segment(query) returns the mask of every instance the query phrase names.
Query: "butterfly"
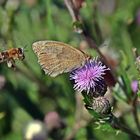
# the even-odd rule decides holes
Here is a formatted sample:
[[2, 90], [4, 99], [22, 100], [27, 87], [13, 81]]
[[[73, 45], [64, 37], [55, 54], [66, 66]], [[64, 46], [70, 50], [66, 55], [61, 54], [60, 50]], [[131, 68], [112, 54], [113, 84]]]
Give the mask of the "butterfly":
[[33, 43], [32, 46], [34, 52], [37, 56], [38, 58], [38, 62], [41, 66], [45, 73], [46, 74], [50, 75], [51, 77], [55, 77], [60, 74], [70, 72], [75, 69], [79, 68], [79, 67], [84, 65], [85, 63], [90, 57], [89, 55], [67, 44], [61, 42], [55, 41], [49, 41], [45, 40], [47, 41], [38, 41]]

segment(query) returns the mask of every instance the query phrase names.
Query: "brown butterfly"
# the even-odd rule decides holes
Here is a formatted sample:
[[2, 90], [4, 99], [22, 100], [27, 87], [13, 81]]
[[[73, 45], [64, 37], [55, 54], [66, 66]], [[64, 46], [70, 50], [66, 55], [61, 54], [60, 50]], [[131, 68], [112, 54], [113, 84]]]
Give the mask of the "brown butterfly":
[[38, 57], [38, 61], [42, 68], [45, 72], [45, 74], [47, 74], [51, 76], [51, 77], [55, 77], [60, 74], [63, 73], [70, 72], [75, 69], [85, 64], [85, 63], [90, 57], [90, 56], [79, 50], [67, 44], [61, 42], [55, 41], [39, 41], [32, 44], [32, 46], [33, 50], [37, 56]]

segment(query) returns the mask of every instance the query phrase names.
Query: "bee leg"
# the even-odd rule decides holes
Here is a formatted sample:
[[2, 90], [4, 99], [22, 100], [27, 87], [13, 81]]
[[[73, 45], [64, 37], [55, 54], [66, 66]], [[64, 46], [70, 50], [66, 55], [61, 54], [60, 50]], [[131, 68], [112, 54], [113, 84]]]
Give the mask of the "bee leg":
[[15, 71], [16, 68], [15, 61], [12, 59], [8, 60], [7, 61], [7, 65], [9, 68], [13, 68]]

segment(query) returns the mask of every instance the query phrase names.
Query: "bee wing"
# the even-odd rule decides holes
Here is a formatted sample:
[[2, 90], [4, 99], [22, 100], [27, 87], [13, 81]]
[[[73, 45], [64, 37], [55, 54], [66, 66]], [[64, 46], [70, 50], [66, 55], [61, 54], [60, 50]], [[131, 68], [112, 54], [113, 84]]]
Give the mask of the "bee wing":
[[83, 51], [78, 50], [67, 44], [61, 42], [53, 41], [40, 41], [33, 43], [32, 47], [34, 52], [35, 52], [38, 58], [38, 61], [42, 68], [45, 72], [47, 74], [53, 77], [54, 77], [62, 73], [64, 73], [72, 71], [72, 70], [77, 68], [84, 64], [87, 58], [87, 55], [82, 52]]

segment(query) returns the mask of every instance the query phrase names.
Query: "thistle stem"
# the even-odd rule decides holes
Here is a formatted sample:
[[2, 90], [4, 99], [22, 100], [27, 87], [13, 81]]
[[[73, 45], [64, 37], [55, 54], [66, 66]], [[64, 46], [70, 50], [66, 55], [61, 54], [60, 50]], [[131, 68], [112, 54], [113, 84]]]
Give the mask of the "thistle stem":
[[117, 118], [112, 114], [111, 113], [111, 118], [112, 118], [110, 122], [109, 123], [112, 127], [112, 128], [120, 130], [126, 133], [134, 138], [134, 140], [139, 140], [140, 139], [140, 135], [138, 135], [134, 133], [133, 132], [133, 131], [126, 127], [120, 122], [118, 118]]

